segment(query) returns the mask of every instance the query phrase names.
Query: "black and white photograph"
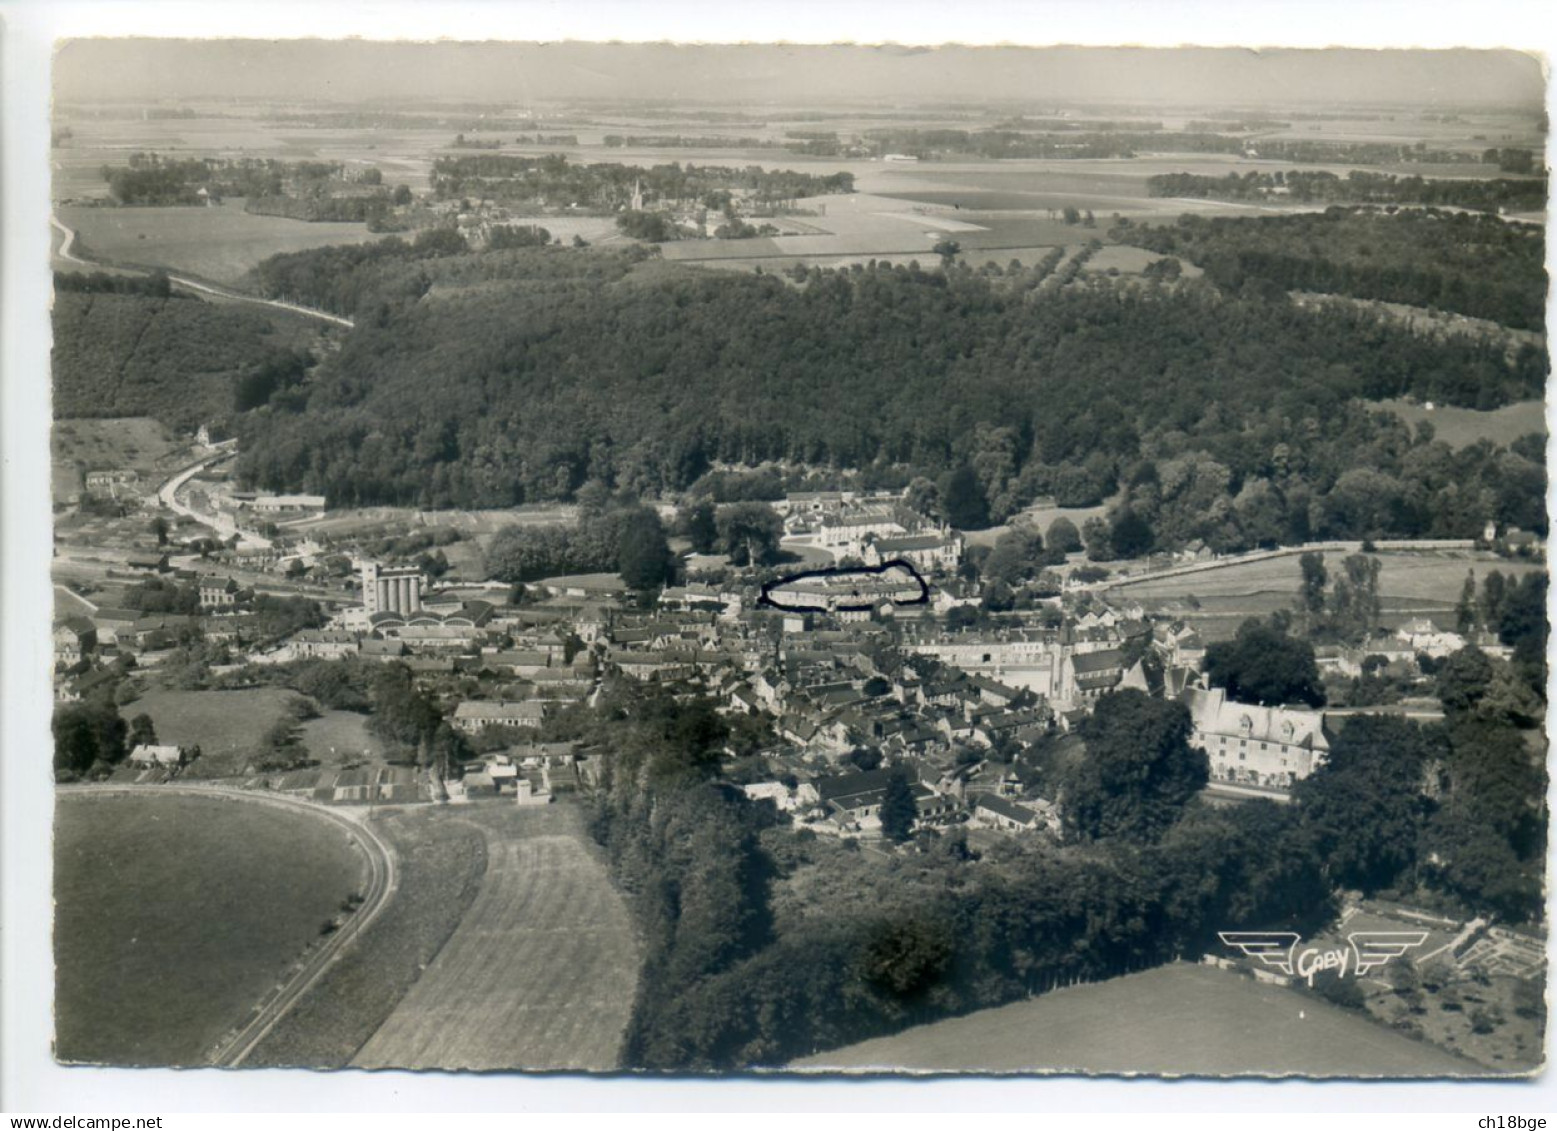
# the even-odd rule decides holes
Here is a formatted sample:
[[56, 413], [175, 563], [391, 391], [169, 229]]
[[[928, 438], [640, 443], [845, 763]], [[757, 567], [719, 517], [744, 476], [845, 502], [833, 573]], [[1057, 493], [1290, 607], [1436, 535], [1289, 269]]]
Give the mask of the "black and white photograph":
[[52, 1060], [76, 1068], [296, 1069], [525, 1074], [813, 1079], [927, 1075], [1527, 1081], [1547, 1065], [1548, 61], [1513, 35], [1506, 49], [1016, 46], [77, 36], [56, 43], [49, 80], [49, 469], [29, 469], [50, 510], [51, 748], [8, 751], [49, 767], [52, 984]]

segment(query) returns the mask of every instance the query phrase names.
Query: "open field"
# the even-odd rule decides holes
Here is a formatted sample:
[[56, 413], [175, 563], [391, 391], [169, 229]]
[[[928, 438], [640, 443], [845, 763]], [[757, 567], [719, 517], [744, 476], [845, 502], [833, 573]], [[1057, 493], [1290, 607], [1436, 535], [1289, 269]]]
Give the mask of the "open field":
[[619, 1048], [631, 1010], [637, 979], [638, 957], [631, 921], [593, 846], [587, 843], [578, 810], [564, 805], [530, 808], [496, 804], [471, 807], [449, 819], [479, 827], [487, 843], [488, 865], [479, 894], [440, 953], [352, 1063], [359, 1067], [572, 1070], [607, 1071], [618, 1067]]
[[262, 745], [267, 731], [279, 720], [291, 718], [290, 704], [302, 698], [294, 691], [272, 687], [237, 691], [151, 691], [120, 709], [127, 721], [144, 712], [152, 718], [160, 742], [182, 746], [199, 745], [203, 753], [186, 772], [187, 777], [208, 778], [242, 773], [249, 752]]
[[60, 221], [77, 233], [75, 252], [85, 258], [184, 272], [225, 285], [239, 284], [252, 268], [271, 255], [328, 245], [366, 242], [383, 237], [368, 232], [364, 224], [323, 222], [315, 223], [245, 213], [242, 199], [233, 199], [214, 207], [116, 207], [62, 206], [58, 211]]
[[383, 753], [382, 742], [366, 728], [367, 716], [355, 712], [339, 710], [326, 710], [317, 718], [308, 720], [301, 725], [302, 742], [307, 748], [311, 756], [327, 766], [349, 761], [357, 761], [381, 757]]
[[1546, 430], [1546, 410], [1544, 402], [1536, 400], [1517, 402], [1489, 412], [1446, 406], [1435, 406], [1431, 412], [1423, 405], [1396, 399], [1376, 402], [1377, 407], [1391, 412], [1413, 427], [1423, 422], [1431, 423], [1436, 437], [1457, 449], [1483, 439], [1505, 447], [1520, 437], [1533, 433], [1544, 434]]
[[1359, 1015], [1285, 988], [1258, 983], [1235, 972], [1209, 967], [1177, 964], [1094, 984], [1061, 989], [1031, 1000], [910, 1029], [902, 1033], [802, 1059], [791, 1067], [813, 1071], [895, 1068], [910, 1071], [1145, 1073], [1167, 1075], [1276, 1075], [1408, 1077], [1488, 1074], [1480, 1066], [1396, 1033]]
[[246, 1066], [345, 1067], [440, 951], [477, 894], [486, 865], [485, 842], [478, 829], [450, 819], [449, 808], [418, 807], [378, 814], [370, 826], [395, 850], [399, 861], [398, 885], [388, 906], [243, 1061]]
[[218, 1039], [244, 1017], [319, 934], [319, 927], [363, 881], [365, 860], [338, 829], [308, 816], [233, 800], [169, 795], [93, 795], [85, 791], [62, 793], [56, 811], [55, 851], [56, 1055], [64, 1061], [188, 1065], [202, 1063]]

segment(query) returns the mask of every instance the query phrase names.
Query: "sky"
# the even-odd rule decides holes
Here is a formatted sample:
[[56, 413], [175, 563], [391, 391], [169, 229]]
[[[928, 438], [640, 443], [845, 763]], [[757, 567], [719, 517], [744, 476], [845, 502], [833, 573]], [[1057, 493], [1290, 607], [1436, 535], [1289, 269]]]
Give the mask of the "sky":
[[1274, 104], [1333, 102], [1542, 106], [1546, 96], [1539, 58], [1511, 51], [1246, 50], [1233, 48], [909, 47], [535, 43], [407, 43], [329, 40], [76, 39], [63, 44], [55, 60], [55, 96], [64, 102], [143, 101], [233, 97], [294, 101], [462, 101], [535, 103], [573, 99], [615, 99], [787, 105], [856, 101], [917, 104], [962, 101]]

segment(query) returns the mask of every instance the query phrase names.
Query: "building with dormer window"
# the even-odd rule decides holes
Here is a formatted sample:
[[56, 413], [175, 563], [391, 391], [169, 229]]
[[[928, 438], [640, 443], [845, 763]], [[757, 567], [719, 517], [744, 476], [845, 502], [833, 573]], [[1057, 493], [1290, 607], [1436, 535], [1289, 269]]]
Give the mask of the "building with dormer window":
[[1330, 747], [1321, 712], [1302, 708], [1270, 707], [1240, 703], [1227, 698], [1224, 688], [1186, 690], [1183, 700], [1193, 719], [1193, 732], [1189, 743], [1208, 753], [1212, 786], [1221, 784], [1283, 794], [1325, 762]]

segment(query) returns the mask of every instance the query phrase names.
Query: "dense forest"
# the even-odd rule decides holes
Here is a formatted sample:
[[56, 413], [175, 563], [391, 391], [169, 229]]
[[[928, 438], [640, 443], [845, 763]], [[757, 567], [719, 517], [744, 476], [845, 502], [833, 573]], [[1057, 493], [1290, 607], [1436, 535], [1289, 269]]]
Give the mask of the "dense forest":
[[[1544, 393], [1545, 355], [1458, 339], [1428, 340], [1359, 309], [1302, 310], [1273, 289], [1094, 278], [1040, 291], [1034, 270], [864, 266], [846, 271], [735, 275], [643, 261], [645, 252], [530, 249], [475, 256], [389, 241], [274, 258], [259, 270], [266, 292], [357, 316], [358, 327], [307, 386], [306, 413], [269, 405], [243, 421], [241, 474], [264, 488], [316, 490], [342, 502], [486, 507], [565, 498], [589, 481], [644, 494], [687, 488], [716, 462], [755, 464], [768, 460], [862, 471], [900, 485], [913, 473], [939, 479], [966, 469], [983, 504], [959, 509], [998, 522], [1040, 494], [1095, 504], [1123, 486], [1162, 509], [1156, 544], [1172, 547], [1212, 526], [1222, 547], [1309, 536], [1475, 535], [1489, 516], [1539, 529], [1543, 476], [1538, 444], [1512, 452], [1483, 445], [1455, 451], [1356, 401], [1407, 395], [1484, 409]], [[1478, 282], [1507, 269], [1491, 255], [1474, 266]]]
[[1229, 924], [1311, 932], [1334, 916], [1333, 892], [1353, 889], [1516, 922], [1540, 914], [1545, 835], [1541, 764], [1511, 719], [1479, 708], [1498, 678], [1488, 658], [1473, 650], [1440, 677], [1448, 720], [1428, 727], [1386, 716], [1351, 719], [1333, 744], [1329, 762], [1299, 786], [1289, 806], [1260, 801], [1220, 809], [1194, 796], [1207, 771], [1205, 756], [1187, 745], [1189, 722], [1184, 706], [1131, 691], [1104, 696], [1082, 733], [1087, 755], [1059, 774], [1066, 805], [1066, 849], [1012, 840], [989, 850], [974, 869], [967, 840], [957, 829], [925, 833], [889, 861], [863, 861], [844, 844], [786, 827], [769, 802], [754, 803], [716, 778], [727, 725], [709, 702], [614, 687], [576, 732], [609, 748], [608, 773], [595, 798], [594, 827], [643, 928], [647, 954], [625, 1052], [628, 1062], [659, 1070], [710, 1070], [769, 1065], [1056, 987], [1202, 954]]
[[1429, 179], [1352, 170], [1343, 177], [1329, 171], [1291, 171], [1230, 173], [1221, 177], [1184, 173], [1162, 174], [1146, 179], [1149, 195], [1156, 197], [1234, 200], [1265, 199], [1276, 195], [1295, 202], [1393, 204], [1416, 204], [1494, 212], [1504, 209], [1516, 211], [1539, 211], [1546, 207], [1548, 183], [1544, 176], [1519, 179]]
[[628, 205], [638, 189], [646, 201], [721, 207], [733, 191], [748, 192], [759, 205], [779, 205], [802, 197], [854, 191], [852, 173], [818, 175], [758, 167], [701, 166], [677, 163], [644, 167], [613, 163], [579, 164], [560, 154], [537, 157], [479, 154], [438, 157], [432, 170], [432, 188], [439, 199], [479, 198], [509, 203], [529, 202], [549, 206], [582, 206], [612, 210]]
[[1427, 209], [1384, 211], [1334, 206], [1321, 213], [1252, 218], [1181, 217], [1175, 225], [1139, 227], [1114, 232], [1127, 242], [1198, 264], [1222, 289], [1236, 292], [1251, 282], [1279, 288], [1333, 293], [1451, 311], [1521, 329], [1543, 330], [1546, 303], [1545, 230], [1541, 225], [1506, 222], [1491, 216]]
[[[56, 418], [151, 416], [174, 428], [191, 429], [265, 402], [300, 381], [310, 360], [297, 335], [279, 332], [270, 316], [237, 306], [220, 306], [165, 293], [166, 277], [139, 281], [110, 276], [61, 276], [53, 310], [53, 411]], [[151, 291], [137, 288], [142, 281]]]

